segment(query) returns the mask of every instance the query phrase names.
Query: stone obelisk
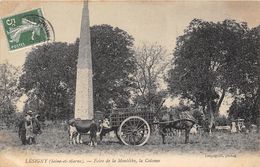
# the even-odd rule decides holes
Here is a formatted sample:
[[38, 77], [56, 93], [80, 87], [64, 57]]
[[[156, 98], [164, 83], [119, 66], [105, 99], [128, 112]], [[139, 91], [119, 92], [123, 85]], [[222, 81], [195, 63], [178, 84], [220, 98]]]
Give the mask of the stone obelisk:
[[76, 90], [75, 105], [75, 111], [74, 118], [86, 119], [89, 120], [93, 119], [94, 114], [93, 109], [93, 91], [92, 70], [92, 59], [91, 50], [90, 33], [89, 20], [88, 1], [84, 1], [83, 3], [83, 7], [81, 23], [80, 37], [79, 50], [77, 66]]

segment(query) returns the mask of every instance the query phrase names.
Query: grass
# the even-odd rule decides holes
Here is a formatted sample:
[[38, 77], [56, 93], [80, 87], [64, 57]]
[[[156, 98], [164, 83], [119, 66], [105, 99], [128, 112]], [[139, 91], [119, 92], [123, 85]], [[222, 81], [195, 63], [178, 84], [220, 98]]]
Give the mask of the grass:
[[91, 147], [86, 144], [88, 141], [88, 136], [83, 136], [84, 144], [76, 145], [70, 145], [69, 143], [68, 132], [64, 126], [50, 126], [43, 129], [43, 133], [37, 138], [37, 145], [22, 145], [15, 130], [0, 130], [0, 150], [17, 149], [24, 150], [24, 151], [28, 150], [37, 152], [56, 153], [71, 153], [76, 154], [87, 153], [104, 155], [113, 154], [130, 154], [143, 153], [143, 152], [152, 154], [169, 153], [176, 153], [180, 154], [185, 153], [191, 153], [189, 154], [199, 153], [203, 154], [208, 153], [215, 153], [220, 152], [231, 153], [254, 152], [259, 152], [259, 147], [260, 135], [255, 133], [243, 134], [239, 133], [235, 134], [216, 132], [211, 135], [213, 136], [203, 135], [190, 135], [190, 144], [184, 144], [184, 136], [179, 137], [175, 136], [166, 138], [166, 143], [168, 144], [163, 145], [161, 138], [158, 134], [152, 134], [146, 145], [139, 147], [121, 145], [116, 138], [108, 134], [103, 140], [97, 147]]

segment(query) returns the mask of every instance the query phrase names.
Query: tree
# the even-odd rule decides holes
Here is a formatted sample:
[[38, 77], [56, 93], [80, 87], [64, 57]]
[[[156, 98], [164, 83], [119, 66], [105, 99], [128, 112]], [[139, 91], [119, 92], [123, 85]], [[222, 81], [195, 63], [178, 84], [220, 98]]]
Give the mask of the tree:
[[12, 65], [6, 62], [7, 63], [0, 64], [0, 120], [8, 126], [10, 126], [14, 120], [13, 120], [16, 108], [15, 104], [21, 95], [21, 93], [17, 88], [19, 76], [21, 71], [19, 68]]
[[164, 91], [158, 92], [159, 82], [163, 79], [165, 72], [166, 69], [169, 63], [168, 64], [166, 53], [168, 52], [162, 46], [157, 44], [153, 44], [147, 45], [148, 44], [144, 44], [140, 47], [135, 49], [135, 56], [137, 69], [135, 75], [134, 73], [134, 78], [136, 83], [136, 87], [135, 92], [137, 94], [136, 101], [141, 104], [147, 106], [153, 106], [159, 105], [162, 99], [166, 94], [166, 92]]
[[227, 91], [235, 92], [237, 89], [239, 84], [242, 83], [246, 75], [245, 70], [237, 70], [240, 69], [247, 69], [251, 64], [246, 59], [245, 55], [249, 53], [250, 47], [245, 44], [246, 40], [244, 38], [247, 33], [248, 33], [249, 29], [245, 23], [238, 23], [233, 20], [227, 20], [215, 23], [194, 19], [187, 28], [182, 36], [178, 37], [173, 59], [172, 67], [169, 71], [168, 83], [169, 87], [169, 91], [175, 95], [179, 95], [194, 102], [196, 106], [202, 106], [204, 111], [207, 113], [210, 120], [210, 129], [214, 123], [214, 113], [216, 116], [225, 96]]
[[257, 97], [255, 101], [256, 102], [255, 105], [257, 109], [256, 112], [258, 131], [259, 134], [260, 132], [260, 87], [259, 89], [260, 81], [260, 26], [257, 26], [257, 27], [253, 29], [256, 39], [255, 41], [257, 54], [257, 82], [258, 88], [257, 93]]
[[[23, 69], [23, 74], [20, 78], [20, 88], [24, 88], [27, 95], [29, 97], [25, 106], [27, 110], [29, 109], [36, 112], [39, 112], [48, 118], [53, 120], [58, 117], [63, 118], [69, 118], [73, 110], [73, 106], [72, 102], [74, 99], [75, 86], [76, 66], [76, 60], [77, 48], [74, 44], [70, 44], [58, 42], [56, 43], [51, 43], [40, 46], [33, 48], [31, 52], [28, 53]], [[39, 102], [43, 102], [43, 106], [39, 106]], [[60, 115], [61, 111], [64, 115]]]
[[127, 107], [129, 104], [130, 91], [134, 85], [133, 80], [133, 74], [136, 69], [135, 63], [135, 59], [133, 55], [133, 43], [134, 39], [126, 32], [118, 28], [114, 28], [108, 25], [103, 25], [99, 26], [93, 26], [91, 29], [91, 42], [92, 48], [94, 79], [93, 77], [94, 91], [94, 103], [95, 109], [103, 111], [116, 107], [122, 108], [123, 107]]
[[257, 118], [259, 109], [258, 102], [260, 94], [259, 91], [259, 62], [258, 58], [259, 52], [258, 54], [259, 42], [259, 36], [257, 28], [253, 28], [244, 35], [244, 40], [245, 42], [243, 48], [244, 52], [242, 59], [240, 59], [240, 64], [238, 72], [242, 74], [236, 84], [233, 92], [235, 99], [232, 104], [229, 110], [229, 115], [230, 119], [244, 118], [247, 123], [252, 123], [257, 124]]
[[[35, 47], [27, 56], [23, 70], [23, 74], [20, 79], [20, 87], [25, 89], [27, 94], [31, 93], [30, 97], [36, 101], [33, 106], [42, 112], [49, 119], [67, 119], [73, 116], [75, 96], [76, 74], [76, 68], [79, 44], [79, 39], [77, 39], [75, 43], [71, 44], [58, 42], [54, 43], [50, 43]], [[128, 98], [130, 94], [130, 88], [132, 83], [130, 75], [135, 69], [132, 47], [133, 43], [133, 38], [124, 31], [118, 28], [114, 28], [108, 25], [91, 26], [91, 42], [93, 66], [94, 103], [94, 109], [97, 110], [105, 111], [113, 107], [120, 107], [128, 105]], [[41, 105], [37, 107], [38, 103]]]
[[216, 118], [216, 126], [226, 126], [231, 124], [230, 120], [225, 116], [223, 114], [221, 117], [221, 115], [217, 117]]
[[228, 111], [228, 116], [230, 120], [234, 120], [240, 118], [244, 119], [246, 123], [252, 124], [256, 124], [256, 117], [257, 113], [255, 112], [258, 111], [254, 109], [254, 106], [253, 99], [248, 97], [241, 97], [243, 98], [236, 97], [234, 101], [232, 102], [231, 106]]

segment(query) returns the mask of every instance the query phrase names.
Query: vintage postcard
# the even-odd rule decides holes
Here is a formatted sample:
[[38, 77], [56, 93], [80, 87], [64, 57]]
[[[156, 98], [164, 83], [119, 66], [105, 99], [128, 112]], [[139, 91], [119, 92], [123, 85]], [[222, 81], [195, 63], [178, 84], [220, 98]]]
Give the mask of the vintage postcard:
[[85, 0], [62, 0], [22, 1], [0, 0], [0, 150], [0, 167], [70, 167], [74, 166], [105, 167], [123, 166], [150, 167], [166, 166], [179, 167], [257, 167], [260, 163], [260, 12], [260, 1], [200, 1], [122, 0], [118, 1]]

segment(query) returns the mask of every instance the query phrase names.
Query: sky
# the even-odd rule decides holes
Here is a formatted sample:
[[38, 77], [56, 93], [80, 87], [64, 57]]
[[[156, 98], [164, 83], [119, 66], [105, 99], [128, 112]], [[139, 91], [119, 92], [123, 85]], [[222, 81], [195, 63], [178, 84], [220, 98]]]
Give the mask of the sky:
[[[150, 1], [148, 2], [142, 1], [144, 2], [91, 2], [89, 3], [90, 25], [105, 24], [109, 24], [115, 27], [118, 27], [126, 31], [135, 38], [135, 46], [139, 46], [143, 42], [155, 43], [156, 42], [162, 45], [171, 53], [175, 47], [176, 37], [183, 34], [183, 30], [187, 27], [190, 21], [194, 18], [198, 18], [209, 21], [222, 21], [225, 19], [234, 19], [238, 21], [243, 21], [248, 23], [249, 27], [254, 27], [260, 24], [259, 14], [260, 16], [260, 2], [209, 2], [204, 1], [196, 2], [188, 1], [184, 2], [176, 1], [154, 2]], [[45, 17], [53, 25], [56, 37], [56, 41], [69, 42], [74, 42], [79, 35], [82, 7], [82, 2], [78, 1], [55, 1], [30, 2], [26, 1], [22, 2], [10, 1], [0, 1], [0, 17], [10, 16], [11, 15], [38, 8], [42, 8]], [[23, 49], [11, 52], [8, 50], [7, 41], [3, 29], [2, 24], [0, 27], [0, 62], [6, 61], [6, 60], [12, 64], [19, 66], [23, 65], [27, 52], [29, 52], [31, 48]]]
[[[201, 1], [127, 1], [111, 1], [107, 2], [101, 1], [90, 1], [89, 5], [90, 25], [107, 24], [123, 29], [133, 36], [137, 47], [143, 43], [157, 43], [165, 47], [168, 51], [170, 56], [175, 46], [177, 37], [183, 34], [184, 30], [192, 19], [197, 18], [209, 21], [222, 21], [225, 19], [233, 19], [242, 22], [247, 22], [250, 28], [260, 25], [260, 2], [233, 2]], [[55, 31], [56, 41], [61, 42], [74, 42], [77, 37], [79, 37], [82, 7], [83, 3], [80, 1], [43, 1], [39, 2], [33, 1], [27, 2], [29, 1], [12, 1], [0, 0], [0, 18], [9, 16], [33, 9], [40, 8], [43, 10], [44, 17], [51, 23]], [[3, 26], [0, 24], [0, 63], [8, 61], [10, 63], [16, 66], [23, 66], [27, 54], [32, 48], [28, 48], [10, 52], [8, 48], [6, 37], [3, 30]]]

